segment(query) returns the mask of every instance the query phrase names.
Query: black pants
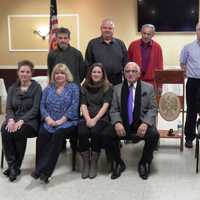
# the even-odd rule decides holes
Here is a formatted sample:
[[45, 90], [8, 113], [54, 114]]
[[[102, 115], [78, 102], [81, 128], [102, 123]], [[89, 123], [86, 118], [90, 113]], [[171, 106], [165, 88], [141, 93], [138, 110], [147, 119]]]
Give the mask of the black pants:
[[186, 86], [186, 98], [187, 110], [185, 126], [185, 134], [186, 140], [190, 140], [192, 141], [195, 137], [195, 131], [196, 125], [197, 113], [199, 113], [200, 108], [197, 107], [197, 104], [199, 104], [198, 100], [200, 100], [199, 97], [200, 83], [200, 79], [198, 79], [188, 78]]
[[78, 133], [79, 147], [79, 151], [82, 152], [87, 151], [91, 148], [92, 151], [96, 152], [100, 152], [101, 148], [105, 148], [107, 155], [107, 157], [108, 155], [110, 160], [113, 160], [117, 162], [117, 163], [121, 161], [120, 150], [118, 142], [118, 139], [115, 134], [113, 126], [108, 122], [102, 121], [98, 121], [95, 127], [89, 128], [86, 125], [86, 123], [84, 119], [82, 122], [81, 120], [78, 126]]
[[2, 141], [3, 149], [8, 166], [8, 168], [16, 169], [20, 169], [24, 156], [26, 148], [27, 140], [27, 138], [35, 137], [37, 134], [35, 130], [29, 125], [25, 124], [22, 125], [21, 129], [20, 129], [13, 133], [8, 132], [5, 128], [6, 125], [4, 124], [1, 129], [2, 135]]
[[[156, 128], [152, 126], [152, 127], [149, 126], [145, 135], [144, 138], [142, 138], [138, 136], [135, 135], [137, 134], [130, 133], [132, 132], [128, 133], [127, 134], [125, 137], [118, 137], [117, 135], [118, 140], [121, 139], [129, 140], [133, 140], [134, 142], [138, 142], [142, 140], [146, 141], [145, 142], [145, 145], [144, 145], [142, 157], [141, 156], [140, 162], [146, 162], [151, 163], [151, 162], [153, 158], [153, 153], [155, 149], [159, 138], [159, 134]], [[112, 153], [116, 160], [122, 159], [121, 158], [120, 154], [119, 149], [115, 148], [118, 151], [114, 152], [112, 149], [113, 152]], [[114, 133], [113, 137], [116, 137], [116, 133]]]
[[76, 137], [77, 132], [76, 127], [65, 128], [59, 129], [55, 132], [53, 133], [49, 133], [42, 125], [41, 127], [38, 136], [37, 140], [36, 151], [36, 170], [35, 170], [37, 174], [43, 174], [49, 177], [51, 176], [54, 170], [60, 153], [62, 148], [63, 140], [67, 138], [74, 137]]

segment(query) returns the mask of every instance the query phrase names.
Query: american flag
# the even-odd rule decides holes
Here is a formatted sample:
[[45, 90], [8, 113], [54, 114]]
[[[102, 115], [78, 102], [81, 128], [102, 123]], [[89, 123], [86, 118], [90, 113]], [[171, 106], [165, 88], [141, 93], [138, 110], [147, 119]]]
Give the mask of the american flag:
[[49, 51], [57, 48], [56, 37], [56, 32], [58, 28], [57, 10], [57, 7], [56, 0], [50, 0], [50, 24], [49, 39]]

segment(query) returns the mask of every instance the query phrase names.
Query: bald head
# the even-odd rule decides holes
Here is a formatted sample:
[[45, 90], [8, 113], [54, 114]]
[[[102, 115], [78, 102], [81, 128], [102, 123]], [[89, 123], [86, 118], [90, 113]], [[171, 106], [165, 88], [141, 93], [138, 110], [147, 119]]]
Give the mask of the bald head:
[[104, 19], [101, 24], [100, 30], [101, 28], [101, 34], [103, 38], [105, 41], [109, 41], [113, 39], [112, 38], [114, 33], [114, 24], [112, 20], [110, 19]]
[[139, 65], [134, 62], [128, 62], [124, 68], [124, 76], [126, 80], [130, 83], [134, 83], [135, 82], [139, 79], [140, 75], [140, 71], [141, 73]]

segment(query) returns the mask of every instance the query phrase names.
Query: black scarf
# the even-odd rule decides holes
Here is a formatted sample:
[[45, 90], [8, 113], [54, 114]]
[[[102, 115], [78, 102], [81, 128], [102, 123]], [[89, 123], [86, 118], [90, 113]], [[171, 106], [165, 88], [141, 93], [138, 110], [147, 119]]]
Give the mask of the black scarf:
[[133, 122], [130, 126], [128, 120], [128, 101], [129, 89], [128, 85], [127, 80], [124, 80], [122, 87], [121, 98], [121, 114], [123, 122], [123, 124], [127, 133], [131, 131], [129, 130], [136, 132], [141, 122], [140, 119], [141, 101], [141, 81], [139, 80], [137, 81], [137, 85], [135, 93], [135, 98], [133, 114]]

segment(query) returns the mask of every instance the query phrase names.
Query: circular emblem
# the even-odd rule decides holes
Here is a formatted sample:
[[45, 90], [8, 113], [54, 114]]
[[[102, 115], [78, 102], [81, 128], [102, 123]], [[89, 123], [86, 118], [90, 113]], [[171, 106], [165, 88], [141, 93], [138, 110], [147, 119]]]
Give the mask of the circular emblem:
[[165, 94], [161, 96], [159, 103], [159, 110], [161, 117], [167, 121], [171, 121], [175, 120], [178, 116], [181, 110], [181, 105], [180, 101], [178, 97], [175, 93], [170, 92], [166, 92]]

